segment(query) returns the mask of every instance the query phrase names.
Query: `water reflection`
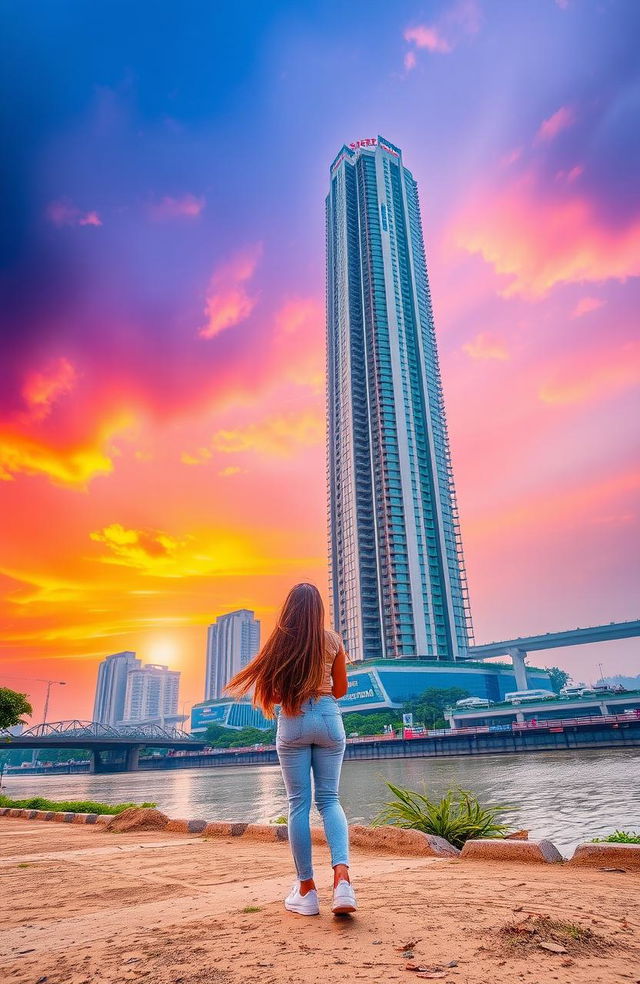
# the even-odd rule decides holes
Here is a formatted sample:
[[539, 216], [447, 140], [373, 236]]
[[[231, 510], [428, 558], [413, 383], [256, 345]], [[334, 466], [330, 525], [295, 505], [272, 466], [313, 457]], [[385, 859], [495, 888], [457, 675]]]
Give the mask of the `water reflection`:
[[[513, 804], [507, 819], [516, 826], [529, 828], [531, 837], [549, 837], [565, 855], [582, 840], [618, 829], [640, 829], [640, 749], [627, 749], [430, 759], [345, 762], [341, 790], [346, 813], [351, 822], [369, 822], [389, 795], [384, 783], [385, 777], [397, 784], [440, 795], [453, 785], [470, 789], [484, 802]], [[268, 821], [286, 812], [286, 797], [279, 768], [258, 766], [226, 769], [204, 769], [128, 774], [5, 778], [8, 795], [18, 797], [43, 794], [52, 799], [94, 799], [109, 802], [152, 801], [172, 817], [202, 817], [209, 820]]]

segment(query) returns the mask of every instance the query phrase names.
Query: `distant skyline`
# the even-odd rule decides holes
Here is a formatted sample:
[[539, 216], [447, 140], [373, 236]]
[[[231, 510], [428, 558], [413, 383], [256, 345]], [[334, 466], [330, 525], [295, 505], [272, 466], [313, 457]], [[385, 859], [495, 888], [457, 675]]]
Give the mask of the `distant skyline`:
[[[529, 5], [490, 0], [415, 3], [250, 3], [237, 7], [194, 2], [62, 4], [44, 0], [35, 19], [26, 6], [12, 5], [3, 25], [6, 40], [0, 120], [5, 156], [0, 329], [0, 672], [8, 685], [30, 689], [38, 717], [46, 688], [26, 678], [64, 679], [52, 692], [49, 717], [90, 716], [99, 659], [124, 649], [182, 672], [181, 699], [198, 701], [203, 691], [206, 627], [220, 612], [254, 609], [266, 635], [290, 584], [308, 578], [327, 593], [324, 424], [324, 205], [329, 163], [341, 144], [383, 133], [404, 151], [420, 189], [425, 238], [476, 642], [638, 617], [638, 311], [640, 307], [640, 71], [637, 58], [640, 6], [632, 0], [545, 0]], [[631, 641], [532, 656], [537, 665], [561, 663], [579, 679], [639, 672], [638, 644]]]

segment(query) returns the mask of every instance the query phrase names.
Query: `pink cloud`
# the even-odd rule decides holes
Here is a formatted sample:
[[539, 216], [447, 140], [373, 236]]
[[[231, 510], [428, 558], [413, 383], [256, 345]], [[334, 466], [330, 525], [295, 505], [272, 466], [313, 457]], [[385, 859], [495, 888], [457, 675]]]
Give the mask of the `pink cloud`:
[[[424, 25], [419, 25], [405, 30], [404, 37], [406, 41], [413, 42], [419, 48], [426, 49], [432, 52], [444, 53], [448, 53], [452, 50], [452, 46], [441, 36], [437, 28]], [[414, 56], [414, 65], [415, 63], [415, 54]]]
[[505, 343], [490, 332], [481, 332], [470, 342], [463, 345], [463, 349], [473, 360], [495, 360], [504, 361], [509, 359], [509, 354]]
[[154, 221], [164, 221], [179, 218], [193, 219], [199, 217], [205, 206], [205, 198], [197, 197], [190, 193], [177, 197], [165, 196], [158, 202], [151, 205], [149, 209], [149, 214]]
[[405, 54], [404, 59], [404, 67], [407, 72], [411, 71], [415, 68], [417, 61], [416, 55], [414, 51], [410, 51]]
[[567, 183], [571, 183], [581, 176], [584, 171], [584, 167], [581, 165], [577, 165], [567, 171], [561, 170], [557, 172], [555, 177], [557, 181], [566, 181]]
[[628, 342], [610, 354], [604, 360], [601, 350], [592, 351], [577, 360], [574, 353], [560, 365], [539, 391], [539, 397], [542, 402], [548, 404], [587, 404], [607, 398], [621, 391], [640, 383], [640, 343]]
[[522, 147], [518, 147], [513, 149], [502, 157], [500, 162], [503, 167], [508, 167], [520, 159], [522, 155]]
[[102, 221], [96, 211], [83, 212], [77, 207], [67, 200], [52, 201], [47, 207], [46, 212], [47, 219], [53, 224], [59, 227], [68, 226], [92, 226], [97, 227], [102, 225]]
[[252, 278], [262, 253], [262, 244], [257, 244], [234, 257], [216, 271], [211, 280], [205, 308], [206, 324], [200, 329], [199, 334], [202, 338], [211, 338], [228, 328], [236, 325], [245, 320], [252, 312], [258, 299], [247, 292], [245, 283]]
[[571, 318], [577, 318], [603, 307], [605, 303], [604, 299], [587, 296], [580, 299], [571, 313]]
[[531, 299], [543, 297], [556, 285], [564, 283], [602, 282], [610, 279], [622, 281], [640, 274], [640, 218], [623, 229], [613, 229], [602, 224], [593, 205], [585, 196], [567, 194], [560, 200], [545, 197], [547, 192], [536, 187], [531, 173], [502, 187], [479, 187], [454, 221], [450, 235], [454, 244], [470, 253], [482, 256], [506, 282], [499, 293], [506, 297], [518, 295]]
[[90, 211], [80, 218], [78, 222], [79, 226], [93, 226], [97, 227], [103, 225], [96, 211]]
[[547, 142], [555, 138], [558, 134], [572, 125], [576, 119], [574, 110], [568, 106], [562, 106], [553, 114], [542, 122], [536, 134], [535, 142]]
[[276, 316], [276, 326], [273, 334], [272, 361], [270, 371], [274, 378], [285, 378], [299, 386], [307, 387], [317, 393], [323, 392], [325, 379], [325, 358], [324, 345], [325, 323], [325, 311], [323, 302], [313, 297], [290, 299], [281, 307]]
[[[453, 50], [464, 36], [476, 33], [480, 26], [480, 9], [476, 0], [460, 0], [443, 13], [436, 24], [417, 24], [404, 30], [404, 40], [415, 45], [419, 49], [423, 49], [433, 53], [448, 54]], [[408, 72], [416, 66], [416, 52], [410, 51], [405, 55], [404, 64]]]
[[29, 408], [31, 419], [36, 420], [44, 419], [50, 412], [53, 405], [59, 398], [72, 390], [77, 378], [76, 370], [66, 358], [62, 357], [57, 359], [44, 369], [30, 372], [26, 376], [22, 389], [22, 395]]

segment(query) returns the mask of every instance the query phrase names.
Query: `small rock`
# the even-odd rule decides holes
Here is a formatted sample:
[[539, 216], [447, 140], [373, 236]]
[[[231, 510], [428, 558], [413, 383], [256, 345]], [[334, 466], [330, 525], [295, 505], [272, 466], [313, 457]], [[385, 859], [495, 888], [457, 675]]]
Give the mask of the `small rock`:
[[613, 867], [603, 867], [598, 870], [605, 872], [626, 873], [626, 869]]
[[381, 940], [374, 940], [376, 941], [372, 941], [372, 945], [382, 945], [383, 941]]
[[444, 965], [450, 968], [456, 967], [458, 966], [458, 962], [457, 960], [453, 960]]
[[538, 944], [540, 948], [555, 953], [567, 953], [567, 949], [559, 944], [553, 943], [547, 943], [543, 942]]

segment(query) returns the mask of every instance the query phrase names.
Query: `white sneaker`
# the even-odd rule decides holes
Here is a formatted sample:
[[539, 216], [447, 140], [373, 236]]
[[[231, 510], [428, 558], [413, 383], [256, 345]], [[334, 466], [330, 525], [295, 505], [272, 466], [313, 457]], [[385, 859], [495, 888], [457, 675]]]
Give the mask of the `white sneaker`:
[[308, 892], [303, 896], [300, 893], [300, 885], [298, 881], [292, 888], [291, 892], [284, 901], [285, 908], [289, 911], [304, 915], [315, 915], [319, 914], [319, 907], [317, 891], [315, 889]]
[[351, 884], [345, 880], [340, 880], [333, 893], [332, 913], [337, 914], [342, 914], [354, 912], [357, 908], [355, 893]]

